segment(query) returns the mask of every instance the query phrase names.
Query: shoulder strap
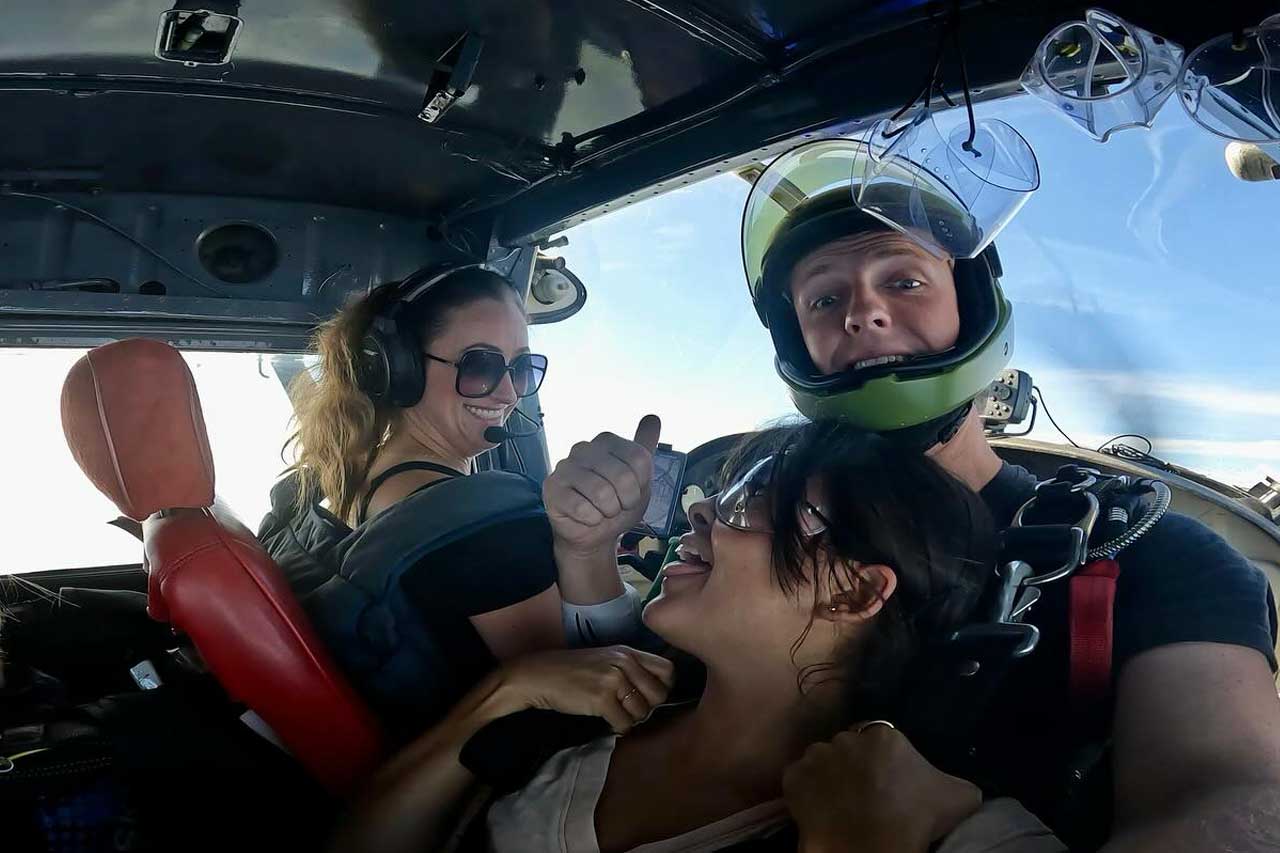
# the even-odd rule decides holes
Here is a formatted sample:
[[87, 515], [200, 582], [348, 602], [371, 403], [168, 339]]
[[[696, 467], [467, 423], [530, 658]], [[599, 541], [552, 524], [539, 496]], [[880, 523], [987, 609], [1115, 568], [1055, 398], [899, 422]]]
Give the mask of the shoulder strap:
[[[1115, 557], [1151, 530], [1170, 507], [1171, 493], [1168, 486], [1158, 480], [1106, 474], [1074, 464], [1062, 467], [1054, 479], [1038, 486], [1035, 497], [1019, 511], [1015, 525], [1024, 520], [1028, 508], [1038, 506], [1042, 514], [1047, 506], [1070, 516], [1079, 515], [1079, 500], [1084, 499], [1093, 506], [1077, 524], [1085, 533], [1078, 552], [1055, 577], [1068, 577], [1069, 686], [1072, 705], [1077, 715], [1102, 717], [1112, 689], [1114, 634], [1114, 609], [1120, 566]], [[1033, 527], [1005, 532], [1025, 534]], [[1062, 525], [1045, 525], [1037, 525], [1048, 530]]]
[[1114, 559], [1105, 558], [1092, 561], [1074, 573], [1069, 580], [1069, 680], [1071, 701], [1078, 713], [1096, 713], [1112, 690], [1114, 605], [1120, 566]]
[[372, 498], [378, 489], [388, 480], [397, 475], [408, 471], [423, 470], [441, 474], [448, 478], [464, 476], [461, 472], [443, 465], [426, 461], [408, 461], [392, 466], [380, 474], [371, 481], [369, 488], [362, 500], [357, 518], [357, 524], [363, 524], [367, 517], [368, 508]]

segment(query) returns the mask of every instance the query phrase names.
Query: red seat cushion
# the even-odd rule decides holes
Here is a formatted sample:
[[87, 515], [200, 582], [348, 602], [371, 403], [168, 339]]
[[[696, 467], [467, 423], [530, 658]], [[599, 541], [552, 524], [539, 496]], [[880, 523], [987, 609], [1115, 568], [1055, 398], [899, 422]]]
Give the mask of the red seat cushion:
[[329, 656], [279, 570], [254, 537], [226, 508], [215, 504], [213, 463], [194, 381], [180, 353], [165, 344], [146, 340], [128, 340], [94, 349], [73, 366], [63, 387], [62, 414], [68, 445], [87, 476], [127, 517], [142, 519], [149, 612], [190, 638], [210, 669], [230, 695], [256, 712], [306, 768], [331, 791], [345, 794], [370, 771], [383, 752], [382, 734], [374, 717]]
[[371, 770], [382, 750], [378, 724], [327, 654], [277, 567], [250, 532], [221, 508], [210, 510], [175, 510], [144, 522], [145, 555], [153, 615], [165, 619], [192, 640], [205, 662], [231, 696], [249, 706], [271, 726], [295, 756], [328, 788], [342, 793]]

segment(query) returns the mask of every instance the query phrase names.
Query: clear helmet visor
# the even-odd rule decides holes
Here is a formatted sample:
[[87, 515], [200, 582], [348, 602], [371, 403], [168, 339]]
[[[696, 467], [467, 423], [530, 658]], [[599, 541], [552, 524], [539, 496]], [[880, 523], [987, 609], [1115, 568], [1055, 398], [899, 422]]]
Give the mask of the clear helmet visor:
[[997, 119], [980, 120], [972, 129], [964, 123], [944, 135], [931, 114], [925, 111], [906, 124], [894, 127], [888, 119], [873, 124], [866, 136], [865, 155], [850, 179], [856, 205], [942, 258], [968, 259], [976, 257], [989, 245], [1040, 185], [1038, 164], [1029, 143], [1011, 126]]
[[1239, 35], [1226, 34], [1209, 41], [1188, 55], [1177, 83], [1179, 98], [1190, 118], [1210, 132], [1229, 139], [1269, 146], [1280, 143], [1280, 14]]
[[850, 139], [828, 139], [801, 145], [776, 158], [755, 182], [744, 207], [741, 239], [744, 268], [750, 288], [755, 292], [760, 285], [765, 256], [788, 216], [805, 204], [820, 197], [829, 197], [833, 192], [847, 193], [851, 174], [861, 155], [861, 144]]
[[1185, 51], [1180, 45], [1133, 25], [1106, 11], [1089, 9], [1084, 20], [1067, 23], [1051, 31], [1039, 45], [1021, 79], [1021, 86], [1029, 93], [1045, 101], [1095, 139], [1105, 142], [1113, 132], [1130, 127], [1149, 127], [1160, 108], [1173, 92]]
[[766, 254], [791, 213], [810, 202], [838, 194], [937, 255], [959, 259], [976, 257], [995, 237], [1039, 185], [1038, 165], [1030, 146], [1012, 127], [998, 120], [979, 121], [972, 151], [963, 149], [970, 130], [966, 124], [944, 139], [927, 113], [895, 131], [886, 121], [873, 124], [863, 140], [833, 139], [804, 144], [777, 158], [758, 178], [743, 209], [742, 246], [744, 270], [753, 293], [760, 286]]

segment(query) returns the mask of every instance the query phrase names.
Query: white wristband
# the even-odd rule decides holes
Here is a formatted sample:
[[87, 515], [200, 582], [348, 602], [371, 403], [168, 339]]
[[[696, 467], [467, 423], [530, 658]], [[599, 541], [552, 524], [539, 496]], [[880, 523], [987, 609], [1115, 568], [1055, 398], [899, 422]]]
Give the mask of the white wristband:
[[624, 594], [608, 601], [591, 605], [577, 605], [562, 600], [562, 616], [569, 648], [597, 647], [633, 641], [640, 625], [640, 596], [634, 588], [624, 582]]

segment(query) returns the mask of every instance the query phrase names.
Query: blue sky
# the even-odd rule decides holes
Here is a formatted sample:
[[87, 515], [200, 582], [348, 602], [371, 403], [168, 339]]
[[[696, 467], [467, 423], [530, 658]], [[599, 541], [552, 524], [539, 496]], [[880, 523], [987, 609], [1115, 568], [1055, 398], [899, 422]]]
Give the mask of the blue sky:
[[[1191, 123], [1176, 102], [1168, 102], [1151, 129], [1117, 132], [1107, 144], [1096, 143], [1029, 96], [979, 106], [979, 115], [998, 116], [1022, 131], [1038, 155], [1043, 184], [997, 242], [1005, 267], [1004, 287], [1015, 305], [1017, 347], [1013, 364], [1033, 374], [1059, 424], [1080, 443], [1096, 446], [1113, 435], [1132, 431], [1148, 435], [1163, 456], [1247, 486], [1266, 473], [1280, 474], [1280, 379], [1275, 368], [1280, 352], [1276, 306], [1280, 300], [1280, 183], [1245, 184], [1226, 171], [1222, 141]], [[768, 338], [750, 308], [739, 256], [738, 229], [748, 184], [728, 175], [623, 210], [572, 230], [565, 256], [590, 289], [586, 308], [566, 324], [535, 329], [535, 343], [553, 363], [543, 396], [553, 460], [575, 441], [605, 429], [624, 431], [649, 409], [665, 417], [667, 440], [684, 449], [724, 433], [743, 430], [792, 410], [772, 367]], [[1036, 437], [1061, 441], [1043, 416]], [[962, 120], [951, 111], [939, 123]]]

